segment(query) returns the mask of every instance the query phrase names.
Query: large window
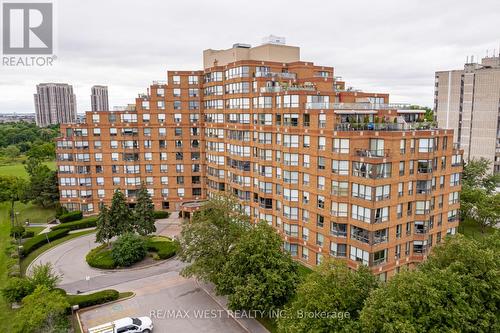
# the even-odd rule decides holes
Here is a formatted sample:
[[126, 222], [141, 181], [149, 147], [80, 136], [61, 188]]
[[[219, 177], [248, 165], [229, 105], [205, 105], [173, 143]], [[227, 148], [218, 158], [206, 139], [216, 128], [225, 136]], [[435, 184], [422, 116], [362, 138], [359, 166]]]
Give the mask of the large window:
[[349, 139], [340, 139], [337, 138], [333, 139], [333, 152], [338, 153], [346, 154], [349, 153]]

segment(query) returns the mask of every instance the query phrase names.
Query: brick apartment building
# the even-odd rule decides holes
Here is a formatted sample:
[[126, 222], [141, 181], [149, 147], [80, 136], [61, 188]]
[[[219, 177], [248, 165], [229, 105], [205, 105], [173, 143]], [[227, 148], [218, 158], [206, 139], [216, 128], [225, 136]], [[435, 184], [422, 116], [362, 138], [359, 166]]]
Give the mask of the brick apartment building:
[[254, 47], [240, 43], [227, 50], [204, 50], [204, 70], [188, 71], [168, 71], [166, 82], [153, 82], [146, 94], [141, 94], [136, 100], [135, 110], [87, 112], [84, 123], [63, 125], [57, 144], [57, 160], [62, 204], [69, 209], [81, 209], [87, 214], [97, 214], [100, 201], [109, 205], [115, 188], [123, 190], [132, 206], [137, 188], [143, 183], [151, 193], [156, 209], [175, 211], [190, 211], [217, 190], [231, 192], [241, 200], [241, 205], [254, 219], [266, 220], [283, 236], [285, 249], [294, 257], [311, 266], [316, 264], [325, 256], [345, 258], [351, 268], [364, 263], [384, 280], [405, 265], [410, 267], [426, 258], [431, 246], [441, 241], [446, 235], [455, 233], [458, 222], [460, 180], [462, 152], [453, 147], [453, 130], [440, 129], [422, 121], [423, 111], [409, 109], [408, 105], [389, 104], [388, 94], [368, 93], [347, 89], [341, 78], [334, 76], [334, 69], [299, 60], [300, 48], [272, 43]]

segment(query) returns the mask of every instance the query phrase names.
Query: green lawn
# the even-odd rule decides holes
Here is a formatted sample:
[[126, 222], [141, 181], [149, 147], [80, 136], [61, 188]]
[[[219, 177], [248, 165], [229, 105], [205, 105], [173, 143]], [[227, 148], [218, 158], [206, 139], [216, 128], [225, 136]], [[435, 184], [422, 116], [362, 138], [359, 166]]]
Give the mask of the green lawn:
[[26, 227], [26, 231], [32, 231], [34, 232], [34, 236], [38, 235], [41, 231], [45, 229], [45, 227]]
[[[1, 203], [0, 206], [0, 289], [4, 286], [7, 280], [7, 262], [8, 258], [5, 253], [5, 249], [8, 244], [10, 240], [10, 224], [8, 215], [8, 211], [9, 203]], [[11, 332], [13, 324], [12, 315], [13, 317], [13, 311], [5, 301], [3, 297], [0, 297], [0, 332]]]
[[[15, 163], [17, 164], [12, 164], [4, 165], [0, 166], [0, 175], [12, 176], [16, 176], [28, 179], [28, 175], [24, 167], [24, 164], [20, 163]], [[50, 161], [46, 162], [42, 162], [46, 165], [52, 170], [56, 170], [56, 166], [55, 161]]]
[[481, 229], [478, 224], [474, 222], [475, 221], [469, 219], [465, 219], [462, 223], [461, 221], [458, 228], [458, 232], [463, 234], [467, 237], [477, 239], [479, 239], [483, 237], [491, 234], [495, 232], [495, 228], [490, 227], [487, 227], [484, 233], [481, 232]]
[[31, 204], [33, 203], [24, 204], [20, 202], [16, 202], [14, 209], [16, 213], [18, 212], [19, 214], [16, 214], [17, 223], [22, 223], [28, 220], [32, 223], [38, 224], [43, 224], [47, 223], [48, 219], [55, 216], [55, 211], [53, 208], [45, 209], [38, 206]]

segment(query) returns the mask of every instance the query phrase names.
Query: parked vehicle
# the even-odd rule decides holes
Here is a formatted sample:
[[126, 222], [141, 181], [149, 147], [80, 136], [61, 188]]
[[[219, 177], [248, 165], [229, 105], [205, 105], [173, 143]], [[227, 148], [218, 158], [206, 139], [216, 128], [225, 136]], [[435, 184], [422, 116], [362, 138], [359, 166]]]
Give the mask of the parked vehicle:
[[151, 333], [153, 329], [153, 325], [152, 320], [148, 317], [126, 317], [88, 329], [88, 333]]

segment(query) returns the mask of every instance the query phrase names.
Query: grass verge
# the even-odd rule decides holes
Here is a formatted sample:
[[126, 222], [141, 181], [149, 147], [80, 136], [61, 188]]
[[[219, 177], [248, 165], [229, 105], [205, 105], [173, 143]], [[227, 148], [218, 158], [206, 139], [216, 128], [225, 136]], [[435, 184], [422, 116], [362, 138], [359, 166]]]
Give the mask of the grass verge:
[[[0, 206], [0, 288], [3, 288], [7, 280], [7, 262], [9, 259], [5, 253], [5, 248], [10, 242], [10, 226], [8, 210], [10, 206], [9, 203], [1, 203]], [[3, 297], [0, 297], [0, 332], [11, 332], [13, 328], [13, 319], [14, 311], [10, 307]]]

